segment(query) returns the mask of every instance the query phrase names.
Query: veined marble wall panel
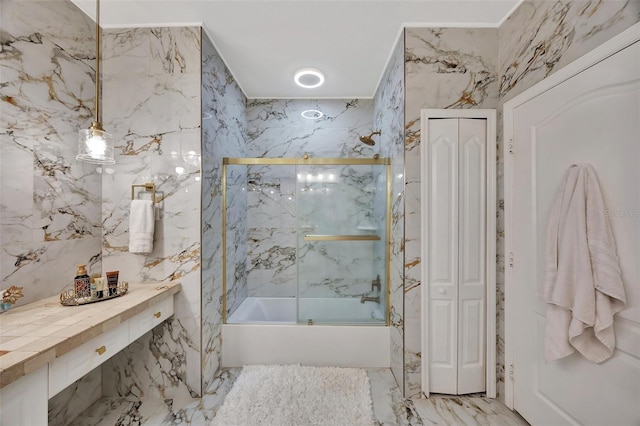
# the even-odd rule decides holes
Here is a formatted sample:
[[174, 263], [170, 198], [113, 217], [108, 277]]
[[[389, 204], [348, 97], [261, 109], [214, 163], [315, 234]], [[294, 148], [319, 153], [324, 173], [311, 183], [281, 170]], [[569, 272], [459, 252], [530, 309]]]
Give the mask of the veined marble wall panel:
[[[308, 193], [299, 192], [305, 187], [303, 181], [297, 182], [297, 174], [306, 175], [330, 174], [325, 168], [306, 168], [297, 170], [294, 166], [275, 166], [261, 167], [253, 166], [249, 169], [248, 186], [248, 240], [247, 259], [248, 277], [247, 281], [248, 295], [267, 297], [292, 297], [297, 295], [297, 266], [296, 262], [298, 225], [313, 227], [313, 232], [320, 232], [318, 218], [313, 218], [313, 207], [306, 201], [295, 200]], [[372, 124], [373, 102], [365, 100], [255, 100], [249, 102], [247, 110], [248, 130], [247, 157], [301, 157], [305, 152], [314, 157], [370, 157], [379, 152], [379, 145], [372, 147], [359, 142], [359, 135], [367, 135], [373, 131]], [[339, 277], [326, 277], [326, 269], [310, 277], [315, 295], [320, 287], [327, 292], [326, 296], [334, 295], [337, 289], [345, 295], [351, 295], [354, 290], [342, 291], [345, 280], [353, 283], [354, 278], [372, 280], [370, 266], [359, 265], [357, 270], [351, 270], [342, 264], [343, 256], [338, 256], [341, 263]], [[363, 192], [355, 173], [343, 176], [349, 182], [338, 185], [343, 200], [353, 207], [343, 211], [346, 220], [351, 216], [354, 228], [364, 205], [371, 211], [373, 200], [373, 188]], [[300, 114], [306, 110], [319, 110], [325, 115], [317, 120], [304, 119]], [[324, 261], [334, 265], [336, 259], [335, 252], [327, 252]], [[345, 202], [339, 201], [332, 195], [327, 201], [336, 206], [346, 206]], [[302, 252], [307, 253], [306, 248], [318, 247], [316, 243], [308, 246], [302, 245]], [[311, 250], [308, 259], [321, 252]], [[370, 180], [372, 175], [367, 171]]]
[[247, 167], [240, 165], [232, 165], [227, 167], [226, 186], [226, 213], [227, 263], [226, 267], [227, 299], [227, 315], [233, 313], [246, 297], [248, 292], [247, 283], [247, 256], [248, 220], [247, 216], [248, 200], [247, 188], [248, 184]]
[[375, 278], [377, 273], [382, 275], [383, 264], [375, 262], [375, 253], [376, 245], [383, 245], [379, 241], [335, 242], [327, 242], [309, 241], [302, 244], [298, 261], [300, 270], [299, 279], [300, 297], [317, 298], [334, 298], [343, 297], [358, 298], [371, 292], [371, 283]]
[[526, 0], [518, 8], [503, 24], [499, 29], [499, 43], [500, 99], [503, 103], [535, 84], [554, 72], [573, 61], [640, 20], [640, 2], [633, 0], [604, 0], [556, 1]]
[[[370, 290], [370, 281], [379, 273], [384, 276], [384, 272], [373, 267], [382, 261], [374, 249], [378, 244], [323, 243], [298, 241], [297, 227], [302, 233], [315, 234], [351, 234], [363, 232], [357, 226], [369, 225], [384, 230], [385, 222], [374, 217], [374, 203], [376, 191], [375, 173], [385, 167], [359, 166], [355, 167], [347, 166], [251, 166], [249, 170], [249, 235], [250, 247], [247, 260], [249, 272], [248, 285], [250, 296], [275, 297], [294, 297], [297, 293], [297, 277], [302, 289], [301, 296], [312, 296], [303, 289], [312, 288], [313, 297], [328, 297], [360, 295]], [[352, 287], [353, 282], [369, 283]], [[383, 203], [387, 187], [383, 185]], [[300, 257], [296, 256], [298, 246]]]
[[65, 426], [69, 424], [101, 397], [101, 368], [98, 367], [73, 383], [49, 400], [48, 405], [48, 426]]
[[[298, 237], [298, 284], [300, 297], [358, 297], [371, 291], [371, 282], [378, 274], [384, 275], [384, 263], [381, 264], [376, 248], [384, 245], [384, 241], [361, 241], [351, 242], [345, 241], [329, 242], [305, 241], [301, 238], [304, 234], [345, 235], [365, 233], [384, 236], [386, 222], [377, 221], [374, 213], [377, 178], [376, 173], [385, 168], [381, 166], [307, 166], [297, 168], [300, 175], [298, 187], [298, 214], [302, 232]], [[366, 230], [373, 227], [377, 230]]]
[[421, 235], [420, 187], [421, 183], [420, 152], [420, 110], [424, 108], [496, 108], [498, 104], [498, 30], [489, 28], [408, 28], [405, 32], [406, 36], [405, 57], [406, 98], [405, 141], [405, 271], [404, 301], [405, 397], [411, 397], [421, 394], [421, 263], [420, 253]]
[[[387, 274], [386, 265], [388, 241], [386, 230], [386, 224], [387, 214], [391, 214], [391, 210], [387, 211], [387, 166], [379, 166], [374, 168], [373, 173], [373, 188], [374, 188], [372, 205], [373, 209], [370, 220], [368, 217], [367, 222], [371, 223], [377, 228], [376, 232], [381, 238], [380, 242], [376, 243], [373, 248], [373, 254], [374, 258], [371, 276], [373, 281], [379, 274], [382, 285], [380, 296], [383, 302], [380, 306], [386, 306], [390, 301], [385, 290], [387, 285]], [[370, 286], [367, 292], [372, 288]]]
[[294, 166], [277, 166], [248, 166], [248, 211], [247, 215], [248, 235], [247, 269], [248, 273], [247, 284], [248, 295], [256, 297], [295, 297], [297, 293], [296, 239], [297, 235], [297, 203], [296, 170]]
[[[359, 135], [372, 133], [372, 101], [366, 100], [254, 100], [249, 102], [247, 112], [249, 138], [247, 148], [249, 157], [301, 157], [305, 152], [315, 157], [371, 157], [379, 151], [379, 147], [371, 147], [360, 142]], [[300, 114], [306, 110], [319, 110], [325, 115], [317, 120], [304, 119]]]
[[24, 288], [24, 296], [17, 304], [23, 304], [57, 294], [66, 287], [71, 287], [78, 263], [86, 263], [91, 273], [100, 273], [101, 195], [101, 179], [92, 166], [76, 161], [78, 130], [87, 126], [93, 117], [94, 95], [94, 23], [68, 0], [35, 1], [31, 2], [3, 0], [1, 18], [3, 37], [0, 59], [2, 110], [0, 117], [0, 173], [1, 179], [0, 202], [0, 290], [15, 284]]
[[[246, 146], [246, 99], [210, 40], [203, 33], [202, 42], [202, 150], [203, 154], [202, 223], [202, 336], [203, 392], [208, 393], [216, 392], [219, 386], [226, 384], [217, 375], [221, 358], [222, 290], [222, 194], [221, 189], [222, 157], [244, 157]], [[227, 250], [228, 266], [234, 281], [227, 281], [227, 308], [233, 308], [243, 301], [247, 294], [245, 266], [246, 262], [247, 196], [241, 189], [246, 187], [246, 171], [241, 171], [234, 187], [229, 190], [235, 201], [227, 210], [233, 226], [233, 242], [235, 250]]]
[[[103, 74], [103, 122], [105, 129], [113, 133], [116, 141], [116, 165], [103, 168], [103, 267], [105, 271], [120, 270], [120, 280], [135, 281], [159, 281], [180, 280], [183, 289], [176, 297], [175, 313], [172, 319], [157, 327], [108, 361], [103, 367], [103, 394], [110, 396], [137, 396], [166, 398], [199, 396], [201, 392], [201, 317], [200, 252], [201, 134], [200, 77], [201, 69], [200, 46], [200, 28], [186, 27], [105, 30], [103, 36], [105, 41]], [[131, 184], [155, 182], [157, 211], [153, 252], [148, 255], [128, 253]], [[135, 192], [138, 198], [148, 198], [150, 194], [140, 190]]]
[[380, 155], [391, 158], [392, 178], [391, 239], [390, 244], [391, 248], [390, 271], [391, 298], [390, 302], [391, 312], [391, 370], [401, 389], [403, 389], [404, 375], [404, 222], [404, 195], [405, 189], [404, 168], [405, 88], [404, 58], [405, 48], [405, 36], [403, 32], [396, 44], [374, 99], [374, 127], [382, 131], [380, 138]]
[[497, 346], [497, 361], [498, 397], [504, 401], [505, 368], [504, 363], [504, 273], [505, 267], [504, 244], [504, 181], [502, 109], [504, 102], [512, 98], [639, 21], [640, 21], [640, 2], [635, 0], [607, 1], [588, 0], [580, 1], [557, 1], [553, 2], [525, 0], [503, 24], [498, 30], [499, 42], [500, 103], [498, 109], [498, 175], [497, 190], [498, 194], [497, 251], [497, 327], [498, 331]]

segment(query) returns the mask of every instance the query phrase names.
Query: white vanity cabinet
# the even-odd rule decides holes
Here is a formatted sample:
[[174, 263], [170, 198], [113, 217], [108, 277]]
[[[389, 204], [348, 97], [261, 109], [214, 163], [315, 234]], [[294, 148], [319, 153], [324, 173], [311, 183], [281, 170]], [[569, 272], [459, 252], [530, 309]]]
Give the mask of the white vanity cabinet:
[[48, 397], [51, 398], [71, 384], [104, 362], [157, 325], [173, 315], [173, 297], [169, 297], [150, 307], [114, 328], [96, 337], [49, 363], [48, 388]]
[[48, 405], [47, 376], [48, 366], [44, 365], [34, 372], [19, 379], [7, 386], [0, 389], [0, 425], [46, 425], [48, 421]]
[[126, 347], [130, 342], [128, 324], [127, 322], [85, 343], [68, 353], [60, 357], [55, 359], [49, 363], [48, 387], [49, 393], [49, 398], [51, 398], [68, 386], [107, 360], [118, 352]]
[[[129, 285], [129, 292], [126, 296], [98, 304], [73, 307], [61, 307], [56, 297], [49, 298], [16, 308], [0, 317], [0, 406], [0, 426], [27, 425], [31, 426], [46, 425], [48, 420], [48, 400], [174, 314], [174, 295], [182, 289], [179, 283], [145, 283]], [[41, 328], [51, 326], [55, 334], [42, 338]]]
[[133, 342], [150, 330], [161, 323], [172, 315], [174, 311], [174, 302], [173, 298], [168, 298], [151, 307], [135, 317], [135, 318], [129, 321], [129, 329], [130, 341]]

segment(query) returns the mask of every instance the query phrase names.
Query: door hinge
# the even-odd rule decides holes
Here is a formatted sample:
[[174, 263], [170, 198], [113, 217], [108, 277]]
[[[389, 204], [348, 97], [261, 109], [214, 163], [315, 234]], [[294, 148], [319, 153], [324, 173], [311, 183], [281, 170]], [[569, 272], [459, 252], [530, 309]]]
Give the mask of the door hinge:
[[508, 146], [509, 154], [513, 155], [514, 153], [514, 145], [513, 140], [511, 137], [509, 140]]
[[514, 381], [514, 366], [515, 365], [511, 364], [509, 366], [509, 377], [510, 381]]
[[514, 254], [515, 253], [511, 252], [509, 254], [509, 267], [513, 268], [514, 266]]

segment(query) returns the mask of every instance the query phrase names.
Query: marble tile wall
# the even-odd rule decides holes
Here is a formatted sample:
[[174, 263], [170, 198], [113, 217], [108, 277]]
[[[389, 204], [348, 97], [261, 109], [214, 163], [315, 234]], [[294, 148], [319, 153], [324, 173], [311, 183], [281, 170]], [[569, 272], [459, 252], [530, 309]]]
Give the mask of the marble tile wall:
[[[298, 220], [312, 232], [346, 232], [346, 230], [329, 229], [327, 206], [332, 206], [333, 223], [343, 223], [354, 229], [368, 218], [363, 208], [371, 209], [375, 192], [372, 169], [352, 167], [302, 167], [297, 170], [291, 166], [253, 166], [248, 169], [248, 210], [247, 287], [249, 296], [295, 296], [297, 292], [297, 265], [301, 267], [300, 278], [304, 295], [316, 297], [355, 296], [370, 290], [370, 283], [376, 273], [369, 262], [356, 265], [356, 258], [375, 256], [372, 244], [328, 247], [326, 243], [300, 241], [301, 258], [297, 259], [297, 234]], [[314, 157], [370, 157], [379, 152], [379, 146], [370, 146], [360, 143], [358, 136], [372, 132], [373, 102], [365, 100], [255, 100], [249, 102], [247, 110], [248, 128], [247, 152], [249, 157], [300, 157], [306, 153]], [[304, 119], [301, 112], [310, 109], [322, 111], [324, 116], [317, 120]], [[317, 183], [320, 173], [326, 181]], [[372, 209], [369, 213], [370, 220], [375, 221]], [[330, 181], [329, 175], [333, 175], [336, 180]], [[355, 250], [359, 251], [358, 256], [353, 256]], [[328, 269], [336, 272], [327, 275]]]
[[[295, 166], [237, 166], [247, 170], [249, 183], [247, 187], [248, 203], [247, 217], [248, 227], [248, 256], [245, 268], [248, 274], [248, 295], [254, 297], [294, 297], [297, 293], [297, 256], [296, 252], [297, 242], [297, 204], [299, 200]], [[311, 227], [311, 222], [307, 219], [303, 225]]]
[[101, 389], [101, 379], [102, 375], [101, 368], [97, 367], [78, 380], [73, 383], [49, 400], [48, 407], [48, 426], [65, 426], [75, 419], [86, 409], [99, 400], [102, 394]]
[[421, 236], [420, 157], [420, 110], [426, 108], [496, 108], [498, 104], [498, 31], [494, 28], [406, 28], [405, 59], [406, 96], [405, 143], [405, 271], [404, 343], [405, 369], [405, 396], [411, 397], [421, 394], [421, 260], [420, 253]]
[[[54, 0], [43, 2], [3, 0], [0, 18], [3, 35], [0, 50], [0, 97], [0, 291], [14, 285], [24, 287], [24, 296], [18, 304], [24, 304], [57, 294], [72, 285], [77, 263], [86, 263], [90, 273], [101, 273], [101, 178], [93, 166], [76, 161], [78, 130], [89, 126], [93, 116], [95, 79], [95, 37], [93, 22], [68, 0]], [[94, 373], [83, 378], [49, 401], [51, 417], [66, 424], [99, 398], [101, 375]], [[82, 394], [75, 398], [76, 389], [83, 389]]]
[[[222, 157], [244, 157], [246, 141], [246, 99], [208, 37], [203, 33], [202, 44], [202, 164], [203, 170], [202, 179], [202, 355], [203, 393], [216, 392], [221, 380], [216, 379], [221, 357], [222, 291], [222, 196], [221, 187]], [[246, 249], [247, 197], [242, 188], [246, 188], [246, 171], [243, 167], [234, 174], [234, 166], [229, 166], [229, 197], [227, 205], [228, 221], [228, 246], [236, 250], [228, 250], [227, 277], [227, 310], [233, 310], [246, 296]]]
[[[384, 234], [386, 223], [383, 218], [386, 201], [386, 175], [384, 166], [328, 166], [310, 167], [298, 167], [297, 172], [301, 175], [298, 184], [298, 219], [306, 226], [298, 236], [298, 285], [300, 297], [359, 297], [372, 291], [371, 281], [378, 275], [385, 277], [384, 251]], [[363, 233], [381, 236], [381, 241], [341, 241], [337, 242], [319, 241], [306, 241], [302, 238], [305, 233], [312, 234], [343, 235]]]
[[[385, 223], [383, 219], [386, 197], [384, 166], [300, 166], [249, 166], [248, 204], [249, 242], [248, 264], [250, 296], [287, 297], [357, 297], [371, 290], [371, 281], [379, 274], [384, 277], [384, 256], [377, 250], [384, 247], [384, 242], [337, 242], [305, 241], [302, 234], [350, 234], [365, 232], [384, 236]], [[371, 227], [378, 231], [362, 230]]]
[[501, 104], [507, 101], [611, 38], [640, 20], [640, 2], [633, 0], [568, 0], [551, 2], [539, 0], [525, 0], [503, 24], [499, 29], [499, 90]]
[[77, 263], [86, 263], [91, 274], [101, 271], [101, 178], [90, 165], [76, 161], [78, 130], [89, 126], [93, 116], [95, 45], [93, 22], [68, 0], [30, 2], [3, 0], [1, 18], [3, 35], [0, 56], [1, 85], [0, 148], [1, 189], [0, 194], [0, 290], [15, 285], [24, 287], [24, 296], [18, 304], [27, 303], [59, 293], [64, 288], [72, 285]]
[[[200, 233], [201, 181], [201, 31], [199, 27], [173, 27], [167, 28], [111, 29], [104, 31], [103, 94], [104, 128], [113, 133], [115, 138], [116, 164], [102, 169], [103, 199], [102, 210], [104, 271], [120, 270], [120, 281], [159, 281], [180, 280], [183, 289], [176, 297], [174, 317], [146, 334], [103, 365], [103, 395], [108, 396], [128, 396], [165, 398], [197, 396], [201, 395], [201, 237]], [[147, 255], [128, 253], [129, 231], [128, 221], [132, 184], [152, 182], [156, 185], [156, 220], [153, 252]], [[151, 194], [137, 190], [136, 198], [149, 198]]]
[[390, 302], [391, 322], [391, 371], [402, 390], [404, 379], [404, 252], [405, 243], [404, 236], [405, 193], [404, 162], [405, 79], [404, 70], [405, 35], [403, 31], [396, 43], [374, 98], [374, 128], [383, 132], [379, 137], [380, 143], [380, 155], [391, 159], [392, 179], [391, 235], [390, 248], [391, 253], [390, 266], [390, 272], [391, 298]]
[[[371, 133], [373, 101], [353, 99], [355, 100], [250, 100], [247, 107], [248, 130], [247, 153], [248, 157], [300, 157], [306, 152], [315, 157], [371, 157], [380, 150], [378, 146], [368, 146], [358, 140], [359, 135]], [[306, 110], [318, 110], [324, 113], [323, 117], [317, 120], [304, 119], [300, 114]]]
[[525, 0], [503, 24], [498, 30], [499, 86], [500, 102], [498, 108], [498, 171], [497, 276], [498, 305], [497, 314], [498, 397], [504, 401], [504, 269], [505, 265], [504, 246], [504, 218], [503, 145], [502, 109], [504, 103], [634, 24], [640, 21], [640, 2], [634, 0], [608, 1], [591, 0], [581, 1], [537, 1]]
[[[387, 205], [388, 201], [387, 192], [387, 166], [378, 166], [374, 168], [372, 175], [373, 197], [371, 212], [366, 218], [364, 225], [366, 226], [372, 224], [377, 230], [376, 232], [380, 235], [381, 239], [380, 243], [375, 244], [373, 248], [374, 263], [371, 273], [371, 278], [377, 278], [378, 274], [383, 287], [379, 297], [384, 301], [380, 306], [387, 306], [390, 302], [390, 298], [385, 290], [387, 286], [387, 273], [386, 269], [378, 269], [378, 265], [385, 265], [387, 257], [387, 250], [390, 246], [389, 241], [391, 237], [386, 235], [387, 213]], [[378, 137], [376, 142], [381, 143], [384, 141]], [[391, 204], [389, 204], [389, 217], [391, 214]], [[366, 291], [370, 291], [372, 287], [367, 286]], [[391, 263], [388, 268], [391, 269]]]

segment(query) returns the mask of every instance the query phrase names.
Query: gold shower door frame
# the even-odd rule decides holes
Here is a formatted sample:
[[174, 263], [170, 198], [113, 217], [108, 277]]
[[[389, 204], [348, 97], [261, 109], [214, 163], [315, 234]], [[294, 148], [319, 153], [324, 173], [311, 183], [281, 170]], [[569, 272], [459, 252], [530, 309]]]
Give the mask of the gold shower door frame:
[[386, 289], [385, 326], [390, 326], [391, 290], [390, 280], [391, 276], [390, 266], [391, 248], [391, 216], [392, 194], [392, 180], [390, 159], [376, 156], [372, 158], [313, 158], [306, 156], [298, 158], [237, 158], [223, 157], [222, 162], [222, 174], [221, 178], [222, 194], [222, 310], [223, 324], [227, 323], [226, 301], [227, 303], [227, 285], [226, 278], [227, 260], [226, 233], [227, 223], [226, 216], [227, 186], [226, 182], [228, 165], [290, 165], [294, 166], [303, 165], [386, 165], [386, 171], [386, 231], [385, 253]]

